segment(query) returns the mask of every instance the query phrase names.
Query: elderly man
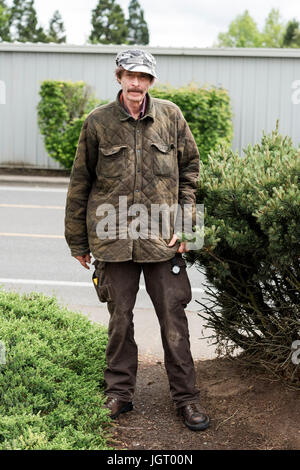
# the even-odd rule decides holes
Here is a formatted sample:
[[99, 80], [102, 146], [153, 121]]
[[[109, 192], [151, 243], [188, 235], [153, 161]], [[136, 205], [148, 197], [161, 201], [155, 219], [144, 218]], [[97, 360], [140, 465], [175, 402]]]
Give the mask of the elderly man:
[[[139, 286], [140, 275], [143, 270], [147, 292], [150, 296], [159, 320], [164, 351], [164, 361], [169, 381], [171, 398], [177, 411], [189, 429], [202, 430], [209, 426], [209, 418], [199, 404], [199, 391], [196, 386], [194, 365], [190, 350], [188, 325], [184, 309], [191, 300], [191, 288], [182, 253], [188, 250], [185, 242], [181, 242], [175, 232], [177, 217], [170, 215], [169, 234], [165, 237], [160, 222], [155, 234], [145, 234], [150, 223], [148, 218], [153, 207], [162, 205], [166, 207], [195, 205], [196, 184], [199, 172], [199, 153], [191, 132], [179, 108], [170, 101], [152, 98], [148, 92], [156, 77], [155, 59], [149, 52], [131, 49], [117, 54], [115, 75], [121, 87], [115, 101], [96, 108], [88, 115], [82, 127], [72, 171], [67, 197], [65, 219], [65, 237], [73, 256], [87, 269], [93, 254], [95, 270], [92, 277], [100, 302], [107, 302], [110, 317], [106, 355], [107, 366], [104, 374], [107, 399], [105, 405], [109, 410], [112, 418], [133, 409], [133, 398], [135, 389], [137, 368], [137, 346], [134, 339], [133, 310]], [[137, 237], [133, 218], [138, 209], [140, 214], [139, 225], [141, 229]], [[193, 224], [195, 224], [195, 213], [192, 209]], [[119, 216], [116, 220], [114, 210], [118, 210]], [[102, 230], [106, 222], [109, 230]]]

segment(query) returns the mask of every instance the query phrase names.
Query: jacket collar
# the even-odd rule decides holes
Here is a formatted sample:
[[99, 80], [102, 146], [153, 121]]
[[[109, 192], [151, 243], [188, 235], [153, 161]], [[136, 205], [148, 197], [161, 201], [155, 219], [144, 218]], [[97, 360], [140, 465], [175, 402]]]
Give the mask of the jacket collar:
[[[148, 92], [147, 91], [146, 97], [147, 95], [147, 107], [144, 116], [140, 119], [141, 121], [149, 117], [154, 121], [155, 117], [155, 108], [153, 100]], [[117, 97], [115, 102], [118, 108], [120, 121], [125, 121], [131, 119], [133, 119], [131, 115], [125, 110], [120, 101], [120, 96], [122, 91], [121, 89], [118, 93]]]

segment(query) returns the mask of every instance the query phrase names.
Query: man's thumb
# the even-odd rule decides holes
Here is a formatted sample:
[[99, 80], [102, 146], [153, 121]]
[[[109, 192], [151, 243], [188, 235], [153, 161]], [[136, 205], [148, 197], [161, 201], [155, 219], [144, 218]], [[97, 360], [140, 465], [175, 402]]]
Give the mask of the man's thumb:
[[178, 238], [178, 237], [174, 234], [171, 240], [168, 245], [169, 246], [174, 246], [174, 245], [176, 242]]

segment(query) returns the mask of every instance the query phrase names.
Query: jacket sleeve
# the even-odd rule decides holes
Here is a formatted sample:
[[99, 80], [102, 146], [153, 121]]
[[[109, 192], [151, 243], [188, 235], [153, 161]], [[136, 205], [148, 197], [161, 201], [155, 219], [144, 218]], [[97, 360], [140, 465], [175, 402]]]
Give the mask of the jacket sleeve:
[[[196, 224], [196, 197], [197, 183], [199, 176], [199, 152], [195, 140], [189, 127], [180, 110], [177, 129], [177, 154], [179, 174], [179, 181], [178, 204], [180, 205], [182, 212], [182, 216], [191, 218], [191, 228]], [[183, 231], [181, 223], [177, 218], [177, 223], [175, 227], [175, 231]], [[188, 208], [183, 209], [185, 204], [189, 204]], [[186, 234], [191, 231], [185, 230]]]
[[65, 212], [65, 231], [64, 233], [66, 241], [71, 251], [71, 256], [78, 256], [88, 254], [90, 251], [87, 231], [86, 220], [87, 204], [93, 181], [96, 177], [95, 168], [97, 163], [98, 153], [98, 140], [92, 119], [89, 115], [84, 122], [81, 131], [70, 177], [70, 181], [67, 194]]

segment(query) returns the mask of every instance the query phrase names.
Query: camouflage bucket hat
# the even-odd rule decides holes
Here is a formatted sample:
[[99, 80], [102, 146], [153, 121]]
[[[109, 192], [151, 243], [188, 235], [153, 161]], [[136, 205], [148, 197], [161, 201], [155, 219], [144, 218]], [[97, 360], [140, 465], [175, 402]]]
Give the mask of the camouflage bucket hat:
[[117, 66], [122, 66], [125, 70], [139, 72], [147, 73], [151, 75], [156, 78], [157, 78], [155, 69], [156, 61], [151, 53], [138, 49], [134, 50], [130, 49], [131, 50], [126, 50], [121, 52], [117, 54], [116, 58], [116, 62]]

